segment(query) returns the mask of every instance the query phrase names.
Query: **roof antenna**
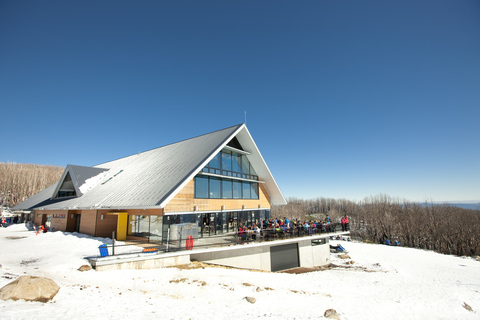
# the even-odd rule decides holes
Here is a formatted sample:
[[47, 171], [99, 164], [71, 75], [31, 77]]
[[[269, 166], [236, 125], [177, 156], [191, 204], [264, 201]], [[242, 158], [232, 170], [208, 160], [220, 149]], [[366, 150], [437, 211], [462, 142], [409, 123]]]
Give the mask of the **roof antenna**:
[[246, 125], [247, 121], [247, 116], [246, 107], [244, 110], [245, 120], [244, 124], [245, 123]]

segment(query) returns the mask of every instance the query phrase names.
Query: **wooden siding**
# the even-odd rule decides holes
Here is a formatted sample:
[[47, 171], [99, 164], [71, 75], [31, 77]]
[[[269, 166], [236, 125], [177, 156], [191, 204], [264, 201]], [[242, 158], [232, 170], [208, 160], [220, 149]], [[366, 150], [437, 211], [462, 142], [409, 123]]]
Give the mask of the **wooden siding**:
[[194, 211], [194, 207], [197, 206], [199, 211], [215, 211], [222, 210], [222, 205], [224, 210], [253, 209], [258, 209], [260, 205], [262, 208], [270, 208], [270, 198], [263, 184], [259, 183], [259, 199], [255, 200], [245, 199], [194, 199], [194, 180], [192, 179], [164, 208], [165, 212], [175, 212]]
[[95, 210], [81, 210], [80, 230], [78, 231], [81, 233], [87, 234], [93, 236], [95, 236], [96, 219], [97, 211]]
[[[120, 212], [126, 212], [130, 215], [163, 215], [163, 209], [128, 209], [126, 210], [99, 210], [96, 219], [96, 231], [95, 236], [100, 237], [105, 237], [112, 238], [112, 232], [117, 231], [118, 215], [107, 214], [107, 213]], [[101, 218], [103, 214], [103, 221]]]
[[[114, 215], [106, 214], [110, 212], [128, 212], [129, 215], [163, 215], [163, 209], [129, 209], [125, 210], [48, 210], [38, 210], [34, 212], [33, 223], [38, 226], [43, 224], [47, 215], [52, 215], [51, 226], [56, 231], [75, 232], [75, 216], [80, 214], [80, 233], [82, 233], [98, 237], [106, 237], [110, 238], [112, 236], [112, 232], [117, 230], [117, 224], [118, 216]], [[53, 215], [64, 215], [64, 218], [54, 218]]]
[[[112, 236], [112, 232], [116, 231], [117, 229], [117, 224], [118, 216], [114, 215], [108, 215], [105, 213], [100, 213], [100, 211], [99, 211], [96, 218], [96, 229], [95, 236], [98, 237], [104, 237], [111, 238]], [[102, 221], [102, 217], [103, 215], [103, 219]]]
[[51, 226], [49, 227], [53, 228], [54, 231], [66, 231], [67, 219], [68, 212], [65, 210], [60, 210], [58, 211], [50, 211], [49, 215], [50, 214], [55, 215], [62, 215], [65, 217], [61, 218], [56, 218], [53, 216], [51, 220]]
[[44, 212], [40, 211], [35, 211], [34, 215], [33, 222], [34, 225], [38, 226], [42, 224], [42, 213]]
[[[42, 225], [46, 221], [45, 217], [48, 215], [52, 215], [52, 220], [51, 218], [50, 228], [53, 228], [53, 230], [58, 231], [64, 231], [66, 230], [67, 222], [67, 213], [69, 213], [65, 210], [36, 210], [34, 216], [33, 223], [38, 226]], [[64, 218], [58, 218], [60, 217], [55, 218], [53, 215], [64, 215]]]

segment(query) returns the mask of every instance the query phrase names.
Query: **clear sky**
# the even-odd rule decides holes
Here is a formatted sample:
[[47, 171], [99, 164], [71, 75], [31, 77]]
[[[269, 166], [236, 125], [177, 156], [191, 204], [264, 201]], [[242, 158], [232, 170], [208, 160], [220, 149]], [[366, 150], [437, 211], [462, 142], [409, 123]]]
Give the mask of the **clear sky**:
[[91, 166], [245, 122], [244, 109], [247, 113], [247, 126], [285, 197], [309, 198], [324, 197], [357, 200], [380, 194], [416, 201], [480, 200], [480, 1], [413, 0], [391, 1], [377, 0], [253, 1], [62, 1], [4, 1], [0, 2], [0, 162]]

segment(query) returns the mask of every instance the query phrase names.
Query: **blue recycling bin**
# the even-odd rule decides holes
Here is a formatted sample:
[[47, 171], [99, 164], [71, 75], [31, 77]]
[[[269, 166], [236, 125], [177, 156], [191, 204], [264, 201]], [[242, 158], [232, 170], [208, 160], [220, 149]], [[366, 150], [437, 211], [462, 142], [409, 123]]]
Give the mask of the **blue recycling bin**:
[[99, 246], [100, 253], [101, 257], [107, 256], [109, 255], [107, 245], [105, 244], [103, 244]]

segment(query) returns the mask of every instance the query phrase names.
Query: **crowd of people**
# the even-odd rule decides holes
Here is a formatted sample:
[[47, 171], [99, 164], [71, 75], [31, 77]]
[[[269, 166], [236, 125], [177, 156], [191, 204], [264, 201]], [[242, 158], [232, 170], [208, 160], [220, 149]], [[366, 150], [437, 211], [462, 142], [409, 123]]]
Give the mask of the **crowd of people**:
[[[302, 221], [299, 219], [293, 219], [291, 220], [285, 217], [282, 219], [269, 219], [261, 220], [257, 223], [253, 223], [251, 226], [241, 225], [238, 228], [238, 233], [239, 240], [248, 240], [246, 239], [256, 240], [260, 237], [268, 238], [282, 236], [294, 236], [311, 235], [317, 233], [335, 232], [338, 225], [338, 223], [333, 223], [328, 214], [324, 220], [306, 220]], [[341, 219], [340, 226], [341, 224], [342, 231], [349, 231], [349, 222], [348, 218], [345, 214]]]
[[0, 226], [4, 227], [11, 223], [16, 224], [19, 222], [19, 216], [15, 215], [15, 216], [8, 217], [0, 216]]

